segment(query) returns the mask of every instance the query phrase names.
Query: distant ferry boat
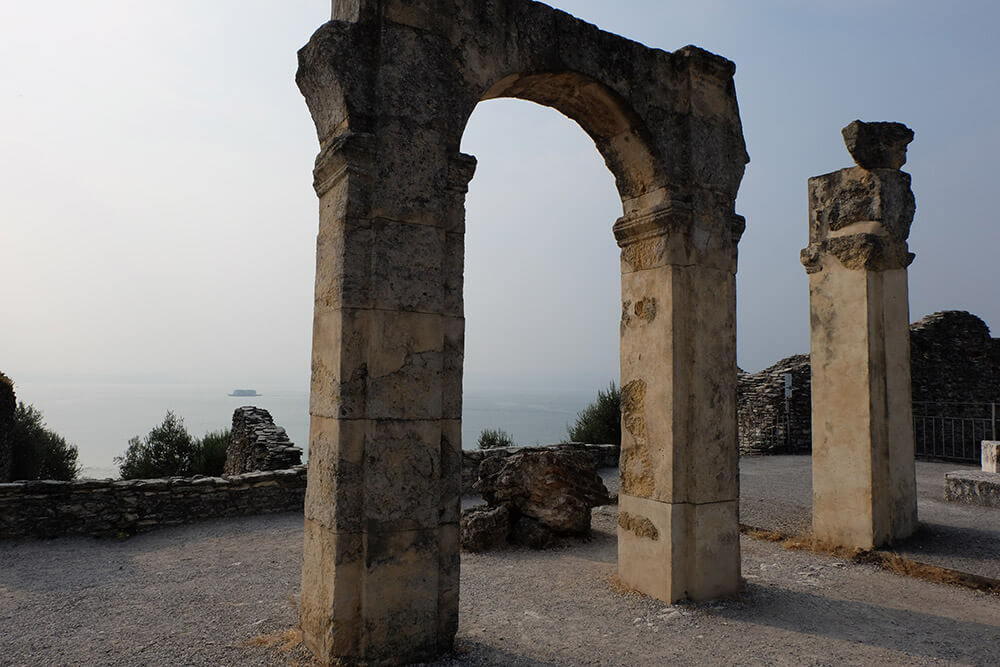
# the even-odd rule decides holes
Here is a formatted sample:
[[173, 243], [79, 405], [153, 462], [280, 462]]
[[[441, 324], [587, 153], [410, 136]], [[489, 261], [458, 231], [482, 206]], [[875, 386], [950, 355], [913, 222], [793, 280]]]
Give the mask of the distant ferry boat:
[[262, 396], [254, 389], [236, 389], [228, 396], [235, 397], [251, 397]]

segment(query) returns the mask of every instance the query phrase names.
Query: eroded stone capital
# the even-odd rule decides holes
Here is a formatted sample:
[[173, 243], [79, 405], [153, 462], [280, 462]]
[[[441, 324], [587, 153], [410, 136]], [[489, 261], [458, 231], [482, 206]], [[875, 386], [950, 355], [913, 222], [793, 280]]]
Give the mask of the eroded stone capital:
[[622, 273], [641, 271], [668, 265], [704, 265], [736, 272], [736, 249], [746, 225], [744, 217], [730, 213], [708, 214], [701, 213], [684, 201], [670, 200], [664, 204], [624, 216], [616, 222], [613, 229], [617, 241], [622, 250]]
[[895, 169], [868, 169], [852, 167], [809, 179], [810, 245], [801, 252], [801, 260], [808, 273], [821, 272], [824, 255], [836, 258], [846, 269], [880, 271], [909, 267], [915, 256], [909, 252], [907, 241], [915, 211], [915, 202], [909, 174]]
[[314, 170], [314, 188], [317, 194], [321, 198], [348, 175], [356, 176], [369, 183], [372, 177], [372, 167], [375, 157], [375, 147], [376, 143], [374, 135], [367, 133], [346, 132], [332, 138], [323, 147], [316, 159]]

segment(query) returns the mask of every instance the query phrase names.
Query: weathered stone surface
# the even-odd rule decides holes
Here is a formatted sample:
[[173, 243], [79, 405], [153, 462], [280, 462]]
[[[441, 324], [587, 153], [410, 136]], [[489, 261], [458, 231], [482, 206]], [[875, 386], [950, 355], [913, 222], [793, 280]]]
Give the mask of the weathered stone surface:
[[284, 428], [275, 425], [272, 417], [267, 410], [250, 406], [235, 409], [233, 416], [230, 441], [223, 474], [234, 475], [264, 470], [282, 470], [301, 465], [302, 449], [294, 446], [288, 437]]
[[983, 441], [981, 444], [981, 466], [983, 472], [996, 474], [1000, 473], [1000, 442], [996, 441]]
[[811, 372], [809, 355], [801, 354], [786, 358], [755, 374], [740, 372], [737, 398], [740, 453], [746, 455], [799, 453], [811, 451]]
[[473, 552], [487, 551], [500, 548], [507, 544], [507, 540], [511, 529], [511, 519], [509, 510], [506, 505], [488, 506], [471, 508], [462, 512], [461, 531], [461, 543], [463, 549]]
[[[500, 458], [505, 459], [520, 453], [523, 448], [518, 447], [481, 450], [465, 450], [461, 451], [462, 465], [462, 493], [474, 493], [474, 484], [478, 481], [480, 467], [483, 461], [489, 458]], [[597, 468], [619, 467], [621, 447], [608, 444], [562, 443], [553, 445], [542, 446], [541, 449], [581, 451], [589, 455]], [[458, 431], [460, 435], [460, 423]]]
[[609, 502], [607, 490], [596, 471], [593, 459], [583, 453], [560, 451], [527, 450], [506, 459], [493, 458], [485, 460], [480, 467], [480, 478], [474, 487], [490, 505], [508, 504], [520, 514], [532, 518], [554, 531], [572, 534], [586, 534], [590, 529], [592, 508]]
[[848, 150], [858, 165], [865, 169], [899, 169], [906, 163], [907, 146], [914, 140], [914, 132], [903, 124], [892, 122], [865, 122], [857, 120], [842, 129], [842, 134]]
[[[1000, 396], [1000, 339], [991, 338], [990, 330], [979, 317], [964, 311], [940, 311], [909, 324], [912, 395], [915, 413], [920, 415], [975, 419], [981, 424], [991, 417], [990, 407]], [[809, 355], [794, 355], [756, 374], [741, 373], [738, 398], [740, 450], [744, 454], [796, 452], [811, 452], [811, 371]], [[947, 459], [952, 454], [940, 445], [932, 429], [917, 429], [915, 433], [916, 452]], [[792, 373], [792, 397], [786, 401], [784, 394], [784, 376]], [[970, 432], [967, 437], [974, 440], [976, 435]], [[981, 439], [983, 430], [976, 429]]]
[[12, 443], [10, 437], [10, 432], [12, 428], [16, 406], [16, 400], [12, 381], [0, 372], [0, 483], [10, 482], [12, 478]]
[[983, 471], [970, 470], [953, 472], [945, 474], [945, 498], [950, 501], [996, 508], [1000, 508], [1000, 474]]
[[906, 244], [914, 209], [908, 175], [896, 170], [855, 168], [809, 179], [810, 245], [801, 255], [810, 277], [813, 464], [813, 536], [821, 543], [870, 549], [909, 536], [916, 528], [916, 496], [910, 366], [907, 267], [912, 260]]
[[299, 466], [286, 470], [265, 471], [221, 478], [198, 477], [116, 481], [112, 480], [34, 481], [0, 484], [0, 539], [31, 537], [51, 538], [71, 535], [99, 537], [113, 537], [149, 531], [159, 527], [190, 523], [210, 518], [230, 517], [269, 513], [302, 511], [306, 489], [306, 467]]
[[[460, 441], [464, 238], [464, 199], [476, 162], [457, 151], [474, 106], [484, 99], [514, 97], [553, 107], [577, 122], [591, 137], [615, 177], [625, 213], [615, 226], [624, 273], [636, 276], [625, 298], [632, 301], [634, 343], [623, 338], [623, 382], [644, 381], [649, 389], [637, 418], [649, 426], [646, 452], [649, 493], [680, 503], [730, 501], [736, 498], [735, 355], [735, 250], [746, 223], [734, 213], [737, 192], [747, 160], [730, 61], [692, 46], [669, 53], [642, 46], [530, 0], [475, 2], [459, 0], [336, 0], [332, 21], [319, 29], [300, 53], [297, 79], [315, 123], [320, 144], [313, 180], [320, 204], [310, 415], [324, 422], [311, 436], [309, 518], [316, 532], [307, 550], [302, 585], [325, 586], [323, 595], [303, 595], [302, 625], [306, 643], [324, 661], [410, 662], [426, 659], [450, 645], [457, 622], [457, 482], [462, 474], [453, 452]], [[351, 513], [360, 518], [360, 561], [371, 564], [378, 549], [379, 571], [338, 563], [330, 546]], [[409, 548], [384, 549], [399, 531], [438, 537], [415, 561]], [[327, 421], [364, 422], [363, 437], [346, 437], [353, 427], [330, 425]], [[582, 528], [582, 512], [566, 525]], [[338, 573], [338, 566], [350, 571], [357, 583]], [[539, 533], [525, 520], [524, 535]]]

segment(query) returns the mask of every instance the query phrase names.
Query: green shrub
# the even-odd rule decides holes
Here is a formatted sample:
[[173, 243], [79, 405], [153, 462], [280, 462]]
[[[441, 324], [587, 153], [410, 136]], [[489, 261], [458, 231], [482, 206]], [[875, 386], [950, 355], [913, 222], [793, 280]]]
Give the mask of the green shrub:
[[606, 391], [599, 390], [597, 399], [578, 414], [575, 424], [568, 428], [568, 434], [571, 441], [592, 444], [612, 444], [621, 446], [621, 393], [613, 380]]
[[191, 474], [210, 476], [216, 477], [223, 474], [231, 432], [227, 429], [208, 433], [196, 443], [192, 459]]
[[64, 438], [45, 427], [42, 413], [33, 406], [19, 402], [14, 413], [13, 421], [9, 435], [11, 444], [11, 471], [13, 480], [35, 480], [40, 479], [69, 481], [75, 479], [80, 469], [77, 463], [78, 451], [76, 446], [68, 444]]
[[486, 429], [481, 432], [478, 441], [478, 448], [482, 450], [513, 447], [514, 443], [511, 435], [502, 429]]
[[151, 430], [143, 440], [136, 436], [130, 439], [125, 454], [114, 459], [119, 466], [121, 479], [143, 479], [174, 476], [186, 476], [191, 474], [193, 456], [195, 449], [195, 442], [184, 426], [183, 419], [168, 411], [163, 422]]

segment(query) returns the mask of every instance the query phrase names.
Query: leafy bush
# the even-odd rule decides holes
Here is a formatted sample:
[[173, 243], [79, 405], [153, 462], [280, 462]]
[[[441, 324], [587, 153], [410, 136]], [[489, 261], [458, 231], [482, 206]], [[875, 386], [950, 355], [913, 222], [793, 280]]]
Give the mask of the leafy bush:
[[231, 431], [227, 429], [208, 433], [197, 442], [192, 458], [191, 474], [210, 476], [222, 476], [230, 440]]
[[185, 428], [182, 418], [168, 410], [162, 423], [151, 430], [145, 438], [141, 439], [137, 436], [130, 439], [125, 454], [115, 458], [122, 479], [144, 479], [177, 476], [191, 476], [195, 475], [218, 476], [222, 474], [230, 438], [230, 430], [222, 430], [208, 433], [198, 441], [192, 437]]
[[568, 428], [568, 434], [571, 441], [592, 444], [610, 444], [621, 445], [621, 393], [613, 380], [606, 391], [599, 390], [597, 399], [578, 414], [575, 424]]
[[43, 414], [33, 406], [19, 402], [15, 410], [9, 436], [12, 448], [11, 472], [13, 480], [32, 480], [41, 479], [69, 481], [76, 478], [80, 468], [77, 463], [78, 451], [76, 446], [68, 444], [63, 437], [48, 429], [44, 423]]
[[514, 443], [511, 435], [502, 429], [486, 429], [481, 432], [478, 441], [478, 448], [482, 450], [513, 447]]
[[129, 440], [127, 450], [123, 456], [115, 458], [122, 479], [143, 479], [174, 476], [186, 476], [190, 474], [195, 446], [195, 442], [184, 426], [183, 419], [168, 411], [163, 422], [152, 429], [143, 440], [136, 436]]

